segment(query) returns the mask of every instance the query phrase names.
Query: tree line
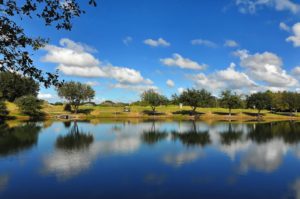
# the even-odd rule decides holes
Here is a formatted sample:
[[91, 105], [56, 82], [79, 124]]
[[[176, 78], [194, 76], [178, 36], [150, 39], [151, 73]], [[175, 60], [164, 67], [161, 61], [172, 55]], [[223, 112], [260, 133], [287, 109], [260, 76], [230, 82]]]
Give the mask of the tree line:
[[[231, 115], [233, 109], [247, 108], [256, 109], [258, 114], [264, 109], [274, 112], [290, 112], [290, 114], [297, 112], [300, 108], [300, 93], [288, 91], [276, 92], [267, 91], [263, 92], [259, 92], [247, 95], [241, 95], [229, 90], [222, 91], [219, 96], [215, 96], [210, 92], [204, 89], [187, 89], [178, 95], [179, 94], [173, 94], [170, 99], [152, 89], [142, 92], [140, 101], [132, 103], [131, 105], [151, 106], [152, 112], [155, 112], [157, 107], [161, 105], [178, 105], [180, 104], [191, 107], [190, 114], [197, 114], [197, 108], [220, 107], [228, 109], [228, 114]], [[43, 112], [41, 112], [43, 101], [37, 98], [39, 91], [39, 83], [32, 78], [27, 76], [12, 72], [0, 72], [0, 119], [8, 115], [8, 111], [5, 104], [5, 101], [14, 102], [19, 108], [22, 113], [34, 117], [41, 116]], [[95, 96], [95, 92], [91, 86], [78, 82], [71, 81], [69, 82], [65, 82], [56, 88], [58, 96], [66, 101], [64, 109], [78, 114], [79, 106], [87, 102], [91, 102]]]
[[191, 107], [191, 113], [196, 114], [196, 109], [199, 108], [218, 107], [227, 108], [230, 116], [233, 109], [245, 108], [256, 109], [259, 116], [261, 110], [265, 109], [274, 112], [284, 112], [288, 111], [291, 114], [298, 111], [300, 108], [300, 93], [289, 91], [283, 91], [273, 92], [268, 90], [264, 92], [260, 92], [254, 93], [247, 95], [240, 95], [230, 90], [226, 90], [222, 92], [218, 97], [212, 95], [212, 93], [204, 89], [193, 89], [185, 89], [180, 95], [175, 94], [169, 99], [161, 94], [152, 89], [145, 91], [141, 96], [141, 101], [135, 103], [135, 104], [146, 105], [150, 105], [153, 111], [155, 111], [156, 107], [160, 105], [177, 105], [181, 103], [184, 105]]

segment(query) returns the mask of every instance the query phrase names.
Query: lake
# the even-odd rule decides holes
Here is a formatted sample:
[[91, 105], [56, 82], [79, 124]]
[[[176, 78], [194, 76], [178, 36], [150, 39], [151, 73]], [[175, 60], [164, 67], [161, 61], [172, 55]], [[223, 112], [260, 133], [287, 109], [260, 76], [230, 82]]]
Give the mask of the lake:
[[300, 198], [300, 122], [265, 122], [257, 123], [253, 122], [241, 123], [233, 122], [171, 121], [145, 121], [124, 121], [90, 122], [29, 122], [17, 124], [0, 124], [0, 198], [103, 198], [232, 198]]

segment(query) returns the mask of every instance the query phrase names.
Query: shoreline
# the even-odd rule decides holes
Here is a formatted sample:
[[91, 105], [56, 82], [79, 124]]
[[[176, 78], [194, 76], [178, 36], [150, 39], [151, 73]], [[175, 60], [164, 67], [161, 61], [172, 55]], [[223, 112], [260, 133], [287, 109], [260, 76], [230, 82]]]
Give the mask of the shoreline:
[[[85, 120], [128, 120], [126, 119], [133, 120], [139, 119], [142, 120], [186, 120], [205, 121], [209, 120], [216, 121], [258, 121], [285, 121], [283, 120], [290, 121], [300, 121], [300, 117], [296, 116], [284, 116], [280, 115], [276, 116], [262, 116], [259, 118], [256, 116], [234, 115], [230, 116], [228, 115], [224, 115], [206, 114], [198, 116], [182, 115], [155, 115], [157, 116], [151, 115], [142, 115], [144, 114], [136, 115], [120, 115], [114, 116], [102, 115], [94, 116], [96, 115], [73, 114], [62, 114], [64, 115], [68, 115], [68, 119], [59, 118], [60, 114], [55, 115], [47, 115], [41, 118], [35, 118], [38, 120], [49, 120], [62, 121]], [[28, 116], [22, 116], [24, 115], [20, 116], [10, 116], [12, 117], [4, 120], [5, 121], [21, 120], [28, 121], [33, 119]]]
[[[48, 104], [44, 104], [41, 111], [45, 114], [43, 118], [39, 119], [50, 120], [67, 120], [125, 120], [129, 119], [134, 120], [138, 119], [145, 120], [199, 120], [230, 121], [268, 121], [289, 120], [300, 121], [300, 114], [292, 116], [285, 112], [272, 113], [269, 111], [265, 110], [261, 112], [261, 117], [257, 118], [257, 110], [251, 109], [234, 109], [231, 116], [229, 116], [228, 109], [218, 108], [197, 108], [197, 115], [190, 115], [191, 108], [186, 106], [181, 109], [177, 106], [163, 106], [157, 107], [155, 115], [151, 115], [151, 111], [150, 107], [144, 106], [131, 106], [131, 112], [124, 112], [122, 107], [100, 106], [81, 106], [78, 114], [74, 114], [69, 112], [64, 111], [63, 106], [55, 106]], [[8, 120], [30, 120], [30, 117], [20, 113], [17, 107], [14, 103], [6, 103], [9, 111]], [[60, 119], [64, 116], [68, 116], [68, 119]]]

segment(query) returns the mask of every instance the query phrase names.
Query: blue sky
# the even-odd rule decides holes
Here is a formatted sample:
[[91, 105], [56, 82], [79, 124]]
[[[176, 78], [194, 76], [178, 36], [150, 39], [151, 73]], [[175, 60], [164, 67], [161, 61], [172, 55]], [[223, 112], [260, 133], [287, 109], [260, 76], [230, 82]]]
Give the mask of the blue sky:
[[[138, 100], [141, 92], [146, 89], [151, 88], [155, 89], [169, 97], [174, 93], [178, 93], [184, 89], [192, 87], [209, 89], [216, 96], [223, 89], [231, 89], [239, 93], [255, 92], [268, 89], [275, 90], [291, 90], [298, 91], [299, 85], [298, 78], [300, 74], [300, 23], [300, 1], [292, 0], [204, 0], [200, 1], [192, 0], [98, 0], [98, 6], [94, 8], [82, 3], [83, 8], [88, 12], [82, 17], [75, 19], [72, 31], [58, 31], [51, 27], [44, 27], [40, 21], [36, 20], [29, 23], [24, 21], [25, 31], [34, 36], [40, 35], [50, 38], [50, 43], [46, 48], [34, 53], [35, 64], [46, 71], [53, 71], [60, 68], [60, 78], [67, 81], [73, 80], [91, 84], [96, 92], [96, 102], [106, 99], [117, 101], [131, 101]], [[41, 88], [40, 97], [52, 101], [58, 101], [55, 90]]]

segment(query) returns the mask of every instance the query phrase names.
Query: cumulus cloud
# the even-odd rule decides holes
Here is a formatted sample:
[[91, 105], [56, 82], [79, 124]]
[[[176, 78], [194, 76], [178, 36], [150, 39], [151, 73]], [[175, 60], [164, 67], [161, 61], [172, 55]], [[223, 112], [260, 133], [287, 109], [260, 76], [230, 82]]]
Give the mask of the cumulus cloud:
[[169, 79], [166, 81], [167, 86], [171, 88], [175, 86], [175, 85], [174, 81], [173, 81]]
[[280, 22], [279, 24], [279, 28], [282, 30], [289, 32], [290, 31], [290, 27], [286, 24], [284, 22]]
[[163, 47], [167, 47], [171, 45], [171, 44], [162, 38], [158, 38], [157, 40], [153, 39], [148, 39], [144, 40], [144, 44], [148, 45], [152, 47], [161, 47], [159, 46]]
[[276, 87], [287, 87], [294, 86], [298, 83], [297, 80], [287, 73], [282, 67], [283, 64], [281, 58], [276, 55], [276, 54], [268, 52], [260, 53], [256, 53], [252, 55], [246, 50], [237, 50], [234, 54], [240, 58], [240, 65], [246, 69], [246, 73], [251, 77], [259, 81], [263, 81], [263, 82], [267, 83], [267, 86]]
[[299, 76], [300, 74], [300, 66], [296, 66], [292, 71], [293, 74], [297, 76]]
[[84, 84], [86, 84], [90, 86], [96, 86], [100, 85], [100, 83], [96, 81], [88, 81]]
[[223, 70], [220, 70], [215, 72], [208, 75], [203, 74], [205, 73], [200, 73], [196, 75], [193, 75], [192, 78], [195, 82], [197, 87], [208, 89], [215, 92], [218, 90], [230, 89], [235, 90], [252, 89], [258, 86], [255, 82], [250, 79], [247, 74], [235, 70], [236, 65], [232, 62], [229, 67]]
[[160, 59], [161, 63], [164, 65], [169, 66], [173, 66], [178, 67], [184, 69], [202, 70], [208, 65], [204, 64], [200, 64], [195, 61], [191, 60], [187, 58], [182, 57], [180, 54], [176, 53], [174, 53], [172, 58], [168, 58]]
[[225, 47], [233, 47], [231, 48], [235, 47], [238, 47], [239, 45], [236, 41], [232, 40], [226, 40], [224, 44]]
[[193, 45], [197, 45], [204, 46], [212, 48], [216, 48], [218, 45], [215, 43], [209, 40], [199, 39], [194, 39], [196, 40], [192, 40], [191, 43]]
[[63, 73], [70, 76], [87, 77], [94, 77], [111, 78], [121, 83], [138, 84], [152, 84], [152, 81], [143, 77], [139, 71], [127, 67], [119, 66], [113, 66], [112, 64], [108, 63], [105, 64], [96, 58], [91, 54], [91, 48], [87, 46], [80, 43], [77, 43], [69, 39], [60, 39], [60, 46], [48, 45], [43, 49], [47, 51], [47, 53], [42, 59], [42, 61], [47, 62], [56, 63], [58, 64], [57, 68]]
[[286, 41], [288, 42], [292, 42], [294, 46], [295, 47], [299, 47], [300, 45], [300, 22], [295, 24], [294, 24], [292, 28], [293, 35], [287, 38]]
[[296, 3], [291, 0], [235, 0], [235, 4], [237, 5], [240, 12], [243, 13], [247, 13], [254, 14], [259, 9], [261, 9], [265, 7], [273, 8], [278, 11], [289, 11], [294, 14], [298, 13], [300, 10], [300, 5]]
[[60, 43], [60, 47], [58, 46], [50, 45], [46, 45], [43, 49], [47, 51], [47, 53], [42, 59], [42, 61], [47, 62], [56, 63], [60, 63], [60, 64], [69, 66], [86, 67], [95, 66], [100, 64], [100, 61], [87, 51], [85, 47], [80, 44], [68, 39], [65, 39], [65, 38], [60, 40], [59, 45]]
[[54, 97], [52, 94], [48, 93], [38, 93], [38, 97], [39, 99], [48, 100], [55, 98]]
[[111, 88], [127, 89], [128, 90], [135, 91], [141, 93], [147, 90], [152, 89], [157, 91], [159, 90], [157, 86], [151, 85], [141, 85], [127, 84], [117, 83], [112, 85], [111, 84]]
[[183, 87], [179, 87], [177, 90], [179, 94], [183, 93], [185, 89]]

